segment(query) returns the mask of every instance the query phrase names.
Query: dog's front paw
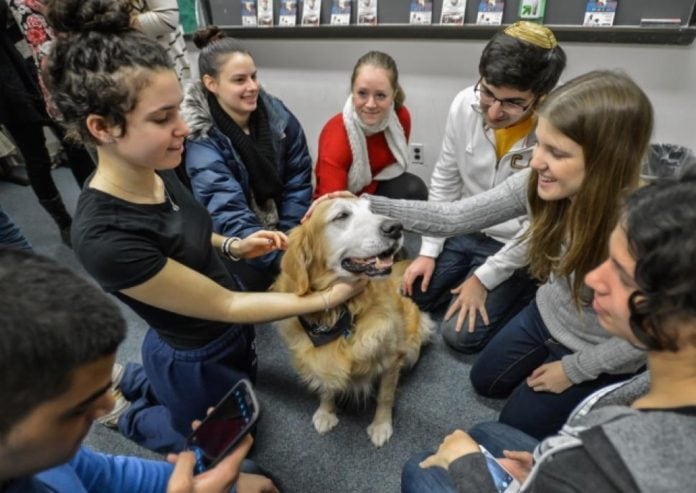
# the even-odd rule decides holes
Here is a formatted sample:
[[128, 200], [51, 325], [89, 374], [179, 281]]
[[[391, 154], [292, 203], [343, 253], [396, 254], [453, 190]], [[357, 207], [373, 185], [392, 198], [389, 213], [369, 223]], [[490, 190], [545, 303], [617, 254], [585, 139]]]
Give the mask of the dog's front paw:
[[328, 412], [322, 409], [318, 409], [313, 416], [312, 421], [317, 432], [321, 434], [325, 434], [334, 428], [338, 423], [338, 419], [335, 413]]
[[367, 427], [367, 432], [372, 442], [376, 447], [380, 447], [386, 443], [391, 437], [393, 433], [393, 429], [391, 423], [373, 423]]

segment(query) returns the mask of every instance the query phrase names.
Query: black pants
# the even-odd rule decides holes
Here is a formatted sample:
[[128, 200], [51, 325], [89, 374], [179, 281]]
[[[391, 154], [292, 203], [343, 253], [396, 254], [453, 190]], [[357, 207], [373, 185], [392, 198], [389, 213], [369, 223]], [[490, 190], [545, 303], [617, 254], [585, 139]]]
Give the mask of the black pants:
[[374, 194], [395, 199], [422, 200], [427, 200], [428, 196], [428, 188], [421, 178], [411, 173], [405, 172], [403, 174], [390, 180], [380, 181]]
[[[27, 174], [32, 188], [37, 197], [41, 200], [49, 200], [60, 195], [51, 174], [52, 163], [45, 141], [43, 126], [39, 123], [18, 121], [12, 117], [3, 122], [24, 158], [26, 164]], [[50, 128], [62, 143], [68, 157], [70, 168], [80, 188], [95, 168], [93, 161], [84, 147], [66, 141], [63, 129], [57, 124], [51, 124]]]

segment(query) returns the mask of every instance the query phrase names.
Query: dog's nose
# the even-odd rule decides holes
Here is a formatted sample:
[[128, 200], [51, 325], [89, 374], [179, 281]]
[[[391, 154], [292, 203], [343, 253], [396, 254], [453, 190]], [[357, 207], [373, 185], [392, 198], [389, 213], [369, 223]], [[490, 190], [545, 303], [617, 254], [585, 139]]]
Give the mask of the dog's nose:
[[392, 239], [396, 239], [400, 238], [402, 233], [403, 227], [401, 223], [397, 221], [391, 220], [384, 220], [380, 226], [381, 232], [387, 237]]

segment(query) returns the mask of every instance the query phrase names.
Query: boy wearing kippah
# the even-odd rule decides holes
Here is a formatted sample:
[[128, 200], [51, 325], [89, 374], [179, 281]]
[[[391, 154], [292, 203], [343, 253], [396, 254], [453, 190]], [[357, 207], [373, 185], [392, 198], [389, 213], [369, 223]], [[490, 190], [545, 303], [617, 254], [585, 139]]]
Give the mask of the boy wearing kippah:
[[[552, 31], [540, 24], [520, 21], [497, 33], [484, 48], [479, 64], [479, 79], [476, 84], [461, 91], [451, 104], [440, 154], [433, 170], [428, 199], [434, 202], [451, 202], [480, 193], [494, 187], [516, 172], [528, 166], [536, 140], [534, 136], [536, 106], [555, 86], [565, 66], [566, 58]], [[467, 353], [479, 352], [499, 329], [533, 298], [536, 287], [524, 268], [526, 261], [526, 245], [519, 239], [526, 229], [527, 219], [523, 216], [475, 233], [448, 238], [423, 237], [420, 253], [404, 274], [403, 288], [424, 311], [434, 311], [451, 302], [441, 328], [446, 342], [454, 349]]]

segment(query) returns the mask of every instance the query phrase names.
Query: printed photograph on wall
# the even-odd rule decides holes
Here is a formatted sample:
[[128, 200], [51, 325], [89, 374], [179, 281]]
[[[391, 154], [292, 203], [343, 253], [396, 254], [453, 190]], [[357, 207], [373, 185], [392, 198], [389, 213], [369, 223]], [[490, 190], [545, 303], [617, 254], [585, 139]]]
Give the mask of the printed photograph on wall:
[[333, 0], [332, 2], [330, 24], [333, 25], [346, 25], [350, 24], [350, 18], [352, 9], [352, 5], [351, 0]]
[[501, 0], [481, 0], [479, 5], [476, 23], [478, 25], [500, 25], [502, 24], [505, 2]]
[[614, 22], [614, 19], [618, 2], [609, 0], [590, 0], [587, 4], [584, 19], [583, 26], [612, 26]]
[[466, 7], [466, 0], [443, 0], [442, 11], [441, 13], [440, 24], [463, 25], [464, 23], [464, 18]]
[[302, 20], [301, 25], [306, 26], [318, 26], [320, 23], [321, 0], [303, 0], [302, 16]]

